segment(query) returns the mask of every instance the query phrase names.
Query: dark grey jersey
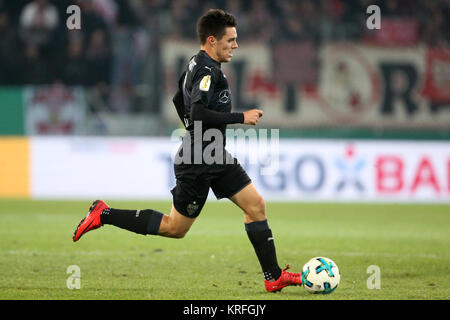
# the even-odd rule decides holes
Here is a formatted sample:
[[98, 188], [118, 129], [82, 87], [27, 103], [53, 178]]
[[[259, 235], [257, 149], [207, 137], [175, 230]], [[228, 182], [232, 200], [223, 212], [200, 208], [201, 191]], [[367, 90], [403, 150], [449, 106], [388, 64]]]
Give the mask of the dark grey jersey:
[[[189, 131], [194, 123], [190, 117], [191, 111], [191, 106], [196, 103], [200, 103], [207, 109], [218, 112], [231, 113], [231, 94], [227, 80], [221, 69], [221, 64], [210, 58], [202, 49], [199, 53], [191, 58], [185, 72], [182, 75], [179, 81], [179, 90], [182, 94], [184, 109], [183, 122]], [[224, 125], [218, 126], [212, 126], [207, 123], [203, 123], [208, 127], [216, 127], [222, 130]]]
[[[178, 83], [179, 89], [173, 100], [179, 116], [187, 130], [179, 155], [182, 155], [182, 149], [195, 144], [199, 143], [203, 149], [211, 143], [211, 139], [207, 138], [203, 139], [206, 130], [213, 129], [219, 130], [221, 137], [216, 140], [217, 131], [210, 131], [206, 137], [210, 134], [215, 136], [212, 140], [224, 149], [226, 142], [226, 130], [227, 124], [240, 123], [244, 123], [244, 116], [243, 112], [231, 113], [231, 95], [227, 80], [220, 67], [219, 63], [208, 56], [206, 52], [201, 50], [198, 54], [191, 58], [185, 72], [181, 76]], [[214, 148], [219, 147], [216, 144]]]

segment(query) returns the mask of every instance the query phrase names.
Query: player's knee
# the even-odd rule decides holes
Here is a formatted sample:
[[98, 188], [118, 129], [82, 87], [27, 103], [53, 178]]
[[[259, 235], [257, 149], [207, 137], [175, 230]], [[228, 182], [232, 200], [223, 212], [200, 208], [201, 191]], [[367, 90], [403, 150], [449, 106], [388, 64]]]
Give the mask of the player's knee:
[[263, 197], [259, 197], [258, 201], [257, 202], [257, 210], [262, 213], [265, 214], [266, 210], [266, 203]]
[[181, 239], [184, 238], [187, 232], [182, 231], [184, 232], [182, 232], [178, 231], [180, 232], [176, 232], [173, 237], [173, 238], [177, 239]]
[[169, 233], [169, 236], [172, 238], [176, 239], [180, 239], [184, 238], [188, 231], [189, 230], [178, 228], [172, 228]]
[[260, 196], [254, 201], [246, 208], [245, 213], [254, 220], [261, 220], [266, 218], [266, 205], [265, 201], [263, 197]]

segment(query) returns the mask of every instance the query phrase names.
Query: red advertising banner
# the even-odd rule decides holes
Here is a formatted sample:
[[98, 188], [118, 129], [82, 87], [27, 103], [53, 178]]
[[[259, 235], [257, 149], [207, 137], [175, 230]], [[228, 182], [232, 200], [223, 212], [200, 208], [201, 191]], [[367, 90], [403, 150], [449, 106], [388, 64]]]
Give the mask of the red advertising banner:
[[418, 38], [418, 22], [412, 19], [398, 18], [383, 18], [381, 21], [381, 30], [368, 30], [365, 39], [370, 44], [385, 46], [409, 46], [417, 44]]

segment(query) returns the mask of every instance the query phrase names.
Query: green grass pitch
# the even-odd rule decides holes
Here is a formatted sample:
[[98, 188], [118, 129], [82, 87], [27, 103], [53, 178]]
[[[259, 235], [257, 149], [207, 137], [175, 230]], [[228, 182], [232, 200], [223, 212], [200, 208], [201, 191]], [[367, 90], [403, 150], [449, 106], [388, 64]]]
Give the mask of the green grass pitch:
[[[238, 300], [374, 299], [450, 299], [450, 205], [338, 204], [268, 203], [267, 210], [270, 226], [273, 231], [280, 267], [290, 264], [292, 271], [299, 272], [305, 262], [315, 256], [325, 256], [334, 260], [340, 268], [341, 284], [331, 295], [311, 295], [303, 287], [286, 287], [279, 293], [266, 293], [259, 264], [246, 234], [241, 210], [226, 200], [207, 203], [185, 239], [170, 239], [153, 236], [142, 236], [109, 225], [88, 233], [77, 243], [71, 242], [74, 228], [87, 211], [91, 201], [56, 201], [0, 200], [0, 299], [73, 299]], [[139, 209], [152, 208], [168, 214], [170, 202], [107, 201], [110, 206], [118, 208]], [[69, 289], [66, 282], [71, 275], [67, 270], [70, 265], [79, 266], [81, 289]], [[380, 268], [380, 289], [369, 289], [367, 283], [372, 274], [366, 270], [371, 264]]]

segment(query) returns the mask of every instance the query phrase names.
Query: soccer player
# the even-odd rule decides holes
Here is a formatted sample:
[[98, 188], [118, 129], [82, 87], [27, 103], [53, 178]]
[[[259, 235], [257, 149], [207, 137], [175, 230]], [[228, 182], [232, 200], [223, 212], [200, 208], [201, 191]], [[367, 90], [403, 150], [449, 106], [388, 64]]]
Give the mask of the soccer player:
[[[188, 66], [178, 82], [178, 90], [173, 99], [177, 112], [186, 128], [186, 134], [175, 158], [174, 168], [176, 179], [176, 185], [171, 191], [174, 200], [169, 216], [151, 209], [141, 210], [125, 210], [111, 208], [101, 200], [94, 201], [86, 217], [81, 220], [73, 235], [73, 241], [78, 241], [83, 234], [107, 224], [112, 225], [144, 235], [148, 234], [174, 238], [183, 238], [199, 215], [211, 188], [218, 199], [228, 198], [243, 210], [245, 229], [264, 273], [264, 281], [266, 290], [271, 292], [278, 291], [287, 286], [301, 284], [301, 273], [287, 272], [288, 266], [283, 270], [278, 265], [273, 235], [267, 221], [265, 201], [257, 191], [249, 177], [237, 160], [225, 150], [225, 132], [227, 124], [241, 123], [249, 125], [256, 125], [263, 114], [262, 110], [254, 109], [239, 113], [231, 112], [231, 96], [227, 80], [221, 69], [221, 64], [231, 61], [234, 50], [238, 48], [237, 40], [236, 19], [232, 15], [217, 9], [211, 9], [199, 19], [197, 25], [197, 32], [201, 45], [200, 51], [190, 59]], [[214, 130], [223, 136], [215, 141], [216, 145], [211, 154], [215, 162], [204, 159], [203, 153], [209, 142], [198, 138], [197, 133], [205, 134], [209, 130]], [[201, 155], [200, 159], [198, 153], [200, 149]], [[217, 144], [221, 140], [223, 145]]]

